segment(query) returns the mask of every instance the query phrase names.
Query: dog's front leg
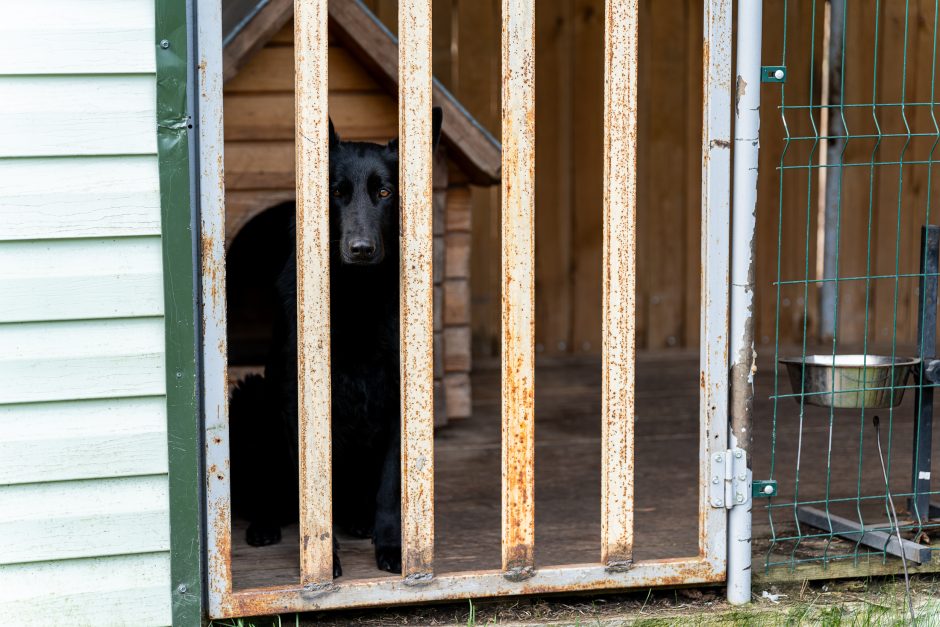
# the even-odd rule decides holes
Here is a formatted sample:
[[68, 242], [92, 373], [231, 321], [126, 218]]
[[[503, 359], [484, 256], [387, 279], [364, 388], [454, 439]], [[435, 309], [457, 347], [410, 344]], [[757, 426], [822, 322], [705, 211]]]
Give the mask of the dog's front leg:
[[401, 499], [400, 438], [399, 430], [395, 428], [390, 436], [381, 473], [380, 483], [376, 500], [376, 511], [374, 531], [375, 555], [378, 569], [396, 573], [401, 573]]

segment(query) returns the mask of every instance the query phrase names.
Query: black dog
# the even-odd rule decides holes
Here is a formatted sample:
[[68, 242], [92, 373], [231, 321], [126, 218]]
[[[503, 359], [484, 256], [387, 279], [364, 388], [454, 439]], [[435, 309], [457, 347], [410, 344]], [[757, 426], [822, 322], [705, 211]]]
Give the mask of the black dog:
[[[400, 206], [398, 190], [398, 140], [385, 145], [340, 141], [330, 122], [330, 266], [333, 494], [334, 523], [357, 536], [373, 538], [377, 568], [391, 572], [401, 572], [399, 304], [399, 264]], [[280, 542], [280, 525], [297, 518], [298, 434], [297, 382], [296, 253], [292, 253], [276, 283], [280, 309], [263, 382], [259, 377], [248, 378], [233, 392], [231, 405], [233, 506], [241, 508], [250, 520], [246, 541], [256, 547]], [[433, 109], [433, 147], [439, 139], [442, 117], [440, 108]], [[334, 537], [334, 576], [342, 575]], [[278, 459], [293, 461], [285, 472]]]

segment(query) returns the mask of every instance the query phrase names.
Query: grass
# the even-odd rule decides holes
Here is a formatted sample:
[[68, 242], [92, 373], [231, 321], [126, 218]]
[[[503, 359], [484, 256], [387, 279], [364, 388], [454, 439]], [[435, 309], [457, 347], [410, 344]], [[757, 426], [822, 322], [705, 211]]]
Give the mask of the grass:
[[[724, 590], [720, 588], [698, 588], [671, 590], [640, 590], [622, 594], [603, 594], [522, 598], [494, 600], [469, 599], [461, 604], [443, 604], [379, 610], [355, 610], [275, 617], [213, 621], [211, 627], [289, 627], [369, 625], [380, 627], [411, 625], [470, 627], [563, 627], [628, 627], [717, 626], [798, 627], [819, 625], [823, 627], [887, 627], [909, 625], [902, 578], [872, 578], [874, 579], [800, 583], [772, 588], [768, 592], [780, 595], [778, 604], [761, 597], [762, 589], [755, 589], [753, 604], [745, 607], [731, 607], [724, 600]], [[940, 627], [940, 576], [920, 576], [911, 579], [918, 627]]]

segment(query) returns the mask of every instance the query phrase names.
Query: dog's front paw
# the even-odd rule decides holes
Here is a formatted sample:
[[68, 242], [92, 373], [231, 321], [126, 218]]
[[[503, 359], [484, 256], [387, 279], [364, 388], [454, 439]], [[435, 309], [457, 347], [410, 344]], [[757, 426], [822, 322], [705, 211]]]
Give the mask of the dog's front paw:
[[393, 573], [400, 574], [402, 570], [401, 561], [401, 546], [384, 546], [376, 545], [375, 552], [377, 567], [381, 570]]
[[265, 546], [279, 543], [282, 539], [280, 526], [274, 523], [262, 522], [252, 522], [249, 526], [246, 532], [246, 541], [249, 545], [257, 547]]

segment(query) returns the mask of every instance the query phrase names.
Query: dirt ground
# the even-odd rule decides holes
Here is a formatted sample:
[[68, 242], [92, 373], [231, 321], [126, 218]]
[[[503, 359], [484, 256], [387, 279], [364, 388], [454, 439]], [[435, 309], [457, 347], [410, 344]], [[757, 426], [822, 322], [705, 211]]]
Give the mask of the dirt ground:
[[[676, 590], [647, 590], [621, 594], [537, 597], [491, 601], [478, 600], [413, 608], [318, 613], [236, 621], [216, 621], [213, 627], [324, 626], [333, 627], [352, 625], [387, 627], [403, 625], [416, 626], [553, 626], [596, 626], [600, 627], [696, 625], [790, 625], [858, 626], [909, 625], [903, 577], [862, 580], [823, 581], [771, 587], [766, 590], [755, 589], [753, 603], [746, 607], [732, 607], [725, 602], [723, 588], [692, 588]], [[940, 625], [940, 575], [912, 577], [911, 586], [918, 627]]]

